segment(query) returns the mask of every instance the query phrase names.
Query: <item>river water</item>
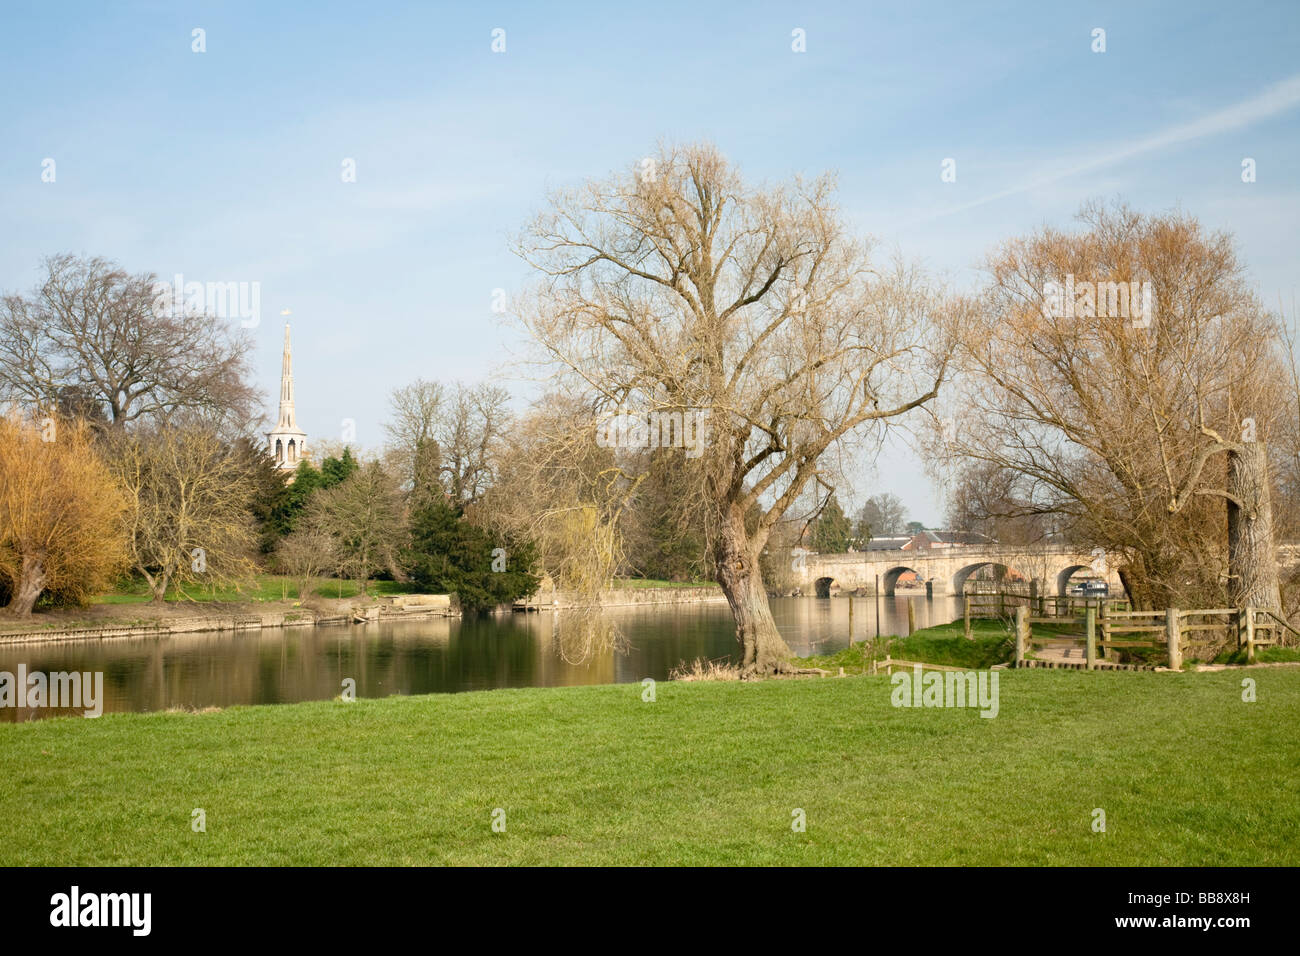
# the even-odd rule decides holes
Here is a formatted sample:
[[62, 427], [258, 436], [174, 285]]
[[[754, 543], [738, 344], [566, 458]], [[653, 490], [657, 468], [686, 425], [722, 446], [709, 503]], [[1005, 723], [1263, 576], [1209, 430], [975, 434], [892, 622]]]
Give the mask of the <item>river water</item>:
[[[734, 660], [738, 649], [732, 618], [725, 603], [605, 610], [599, 622], [618, 631], [618, 644], [584, 654], [591, 622], [569, 612], [548, 612], [344, 626], [205, 633], [50, 644], [0, 645], [0, 671], [16, 675], [21, 664], [28, 673], [103, 672], [103, 711], [150, 711], [330, 699], [339, 695], [346, 677], [354, 681], [357, 697], [454, 692], [485, 689], [635, 682], [644, 678], [667, 679], [671, 668], [694, 659]], [[781, 633], [797, 655], [833, 653], [847, 646], [849, 635], [849, 598], [774, 598], [771, 605]], [[914, 600], [917, 628], [949, 622], [961, 615], [958, 598], [880, 597], [880, 634], [907, 634], [907, 603]], [[876, 601], [870, 597], [853, 599], [853, 638], [859, 642], [877, 634]], [[83, 711], [0, 706], [0, 720], [19, 721]]]

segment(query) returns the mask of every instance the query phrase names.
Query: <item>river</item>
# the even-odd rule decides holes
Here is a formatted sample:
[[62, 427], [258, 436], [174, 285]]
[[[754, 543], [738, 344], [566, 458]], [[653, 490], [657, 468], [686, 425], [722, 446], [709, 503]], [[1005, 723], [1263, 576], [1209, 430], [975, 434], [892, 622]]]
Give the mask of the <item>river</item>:
[[[103, 672], [103, 712], [202, 708], [329, 699], [339, 696], [345, 677], [354, 681], [357, 697], [454, 692], [502, 688], [567, 686], [667, 679], [673, 666], [699, 658], [733, 660], [738, 649], [731, 614], [724, 603], [605, 610], [599, 617], [621, 635], [617, 647], [605, 647], [581, 661], [584, 623], [578, 614], [552, 612], [326, 627], [204, 633], [59, 643], [0, 645], [0, 671], [16, 675], [21, 664], [28, 673]], [[772, 607], [780, 632], [797, 655], [834, 653], [848, 644], [849, 598], [773, 598]], [[961, 613], [957, 598], [880, 597], [880, 634], [907, 634], [907, 601], [915, 601], [917, 628], [955, 620]], [[875, 600], [854, 598], [854, 639], [860, 641], [876, 634]], [[0, 707], [0, 720], [15, 721], [82, 712], [73, 709]]]

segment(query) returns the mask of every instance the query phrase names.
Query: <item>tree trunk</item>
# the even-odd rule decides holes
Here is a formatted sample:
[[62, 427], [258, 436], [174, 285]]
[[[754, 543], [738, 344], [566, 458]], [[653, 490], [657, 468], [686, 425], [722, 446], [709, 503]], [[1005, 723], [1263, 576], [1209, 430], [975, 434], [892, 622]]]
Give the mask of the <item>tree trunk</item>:
[[1274, 541], [1268, 464], [1266, 446], [1263, 442], [1253, 442], [1229, 453], [1227, 490], [1231, 497], [1228, 506], [1228, 567], [1230, 595], [1235, 607], [1251, 606], [1281, 611], [1280, 585]]
[[170, 575], [160, 571], [155, 575], [140, 567], [142, 573], [146, 580], [151, 594], [151, 602], [155, 603], [164, 601]]
[[11, 601], [5, 609], [6, 613], [16, 617], [30, 618], [35, 604], [45, 587], [46, 573], [41, 558], [24, 554], [19, 580], [16, 585]]
[[743, 647], [742, 670], [745, 675], [759, 676], [791, 672], [795, 669], [790, 662], [792, 653], [777, 630], [759, 568], [758, 548], [750, 539], [744, 525], [743, 513], [733, 507], [725, 517], [715, 550], [719, 583], [729, 602], [737, 628], [737, 637]]

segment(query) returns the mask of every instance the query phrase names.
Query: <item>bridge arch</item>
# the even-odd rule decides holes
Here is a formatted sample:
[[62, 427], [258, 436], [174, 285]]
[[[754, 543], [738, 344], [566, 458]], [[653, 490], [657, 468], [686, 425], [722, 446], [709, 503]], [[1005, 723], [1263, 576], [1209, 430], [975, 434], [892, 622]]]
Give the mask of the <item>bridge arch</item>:
[[964, 594], [964, 589], [968, 580], [981, 570], [987, 568], [995, 568], [996, 580], [1005, 580], [1013, 574], [1023, 577], [1016, 569], [997, 561], [985, 560], [978, 563], [967, 564], [955, 572], [952, 581], [952, 594], [959, 596]]
[[817, 578], [814, 583], [814, 593], [817, 598], [830, 598], [830, 590], [834, 583], [834, 578], [829, 576], [823, 576]]
[[882, 577], [883, 590], [884, 596], [895, 597], [897, 582], [902, 575], [910, 572], [916, 575], [918, 580], [924, 580], [923, 575], [913, 567], [898, 565], [888, 569]]
[[1073, 564], [1065, 566], [1057, 575], [1057, 586], [1056, 593], [1061, 596], [1066, 596], [1068, 593], [1069, 583], [1073, 575], [1081, 571], [1092, 571], [1091, 566], [1086, 564]]

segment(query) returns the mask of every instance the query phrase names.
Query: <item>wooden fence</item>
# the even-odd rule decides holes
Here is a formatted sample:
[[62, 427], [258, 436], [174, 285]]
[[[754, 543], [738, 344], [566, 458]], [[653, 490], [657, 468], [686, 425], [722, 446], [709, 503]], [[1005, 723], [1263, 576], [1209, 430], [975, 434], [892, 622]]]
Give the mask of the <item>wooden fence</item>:
[[[1099, 601], [1082, 609], [1083, 614], [1036, 615], [1027, 603], [1015, 606], [1015, 667], [1025, 666], [1026, 656], [1036, 645], [1075, 641], [1083, 643], [1085, 667], [1090, 670], [1111, 651], [1138, 648], [1164, 649], [1170, 670], [1181, 670], [1185, 653], [1202, 648], [1217, 648], [1235, 637], [1238, 650], [1245, 648], [1248, 661], [1254, 662], [1257, 648], [1281, 643], [1284, 631], [1300, 636], [1287, 622], [1272, 611], [1250, 607], [1184, 610], [1173, 608], [1162, 610], [1138, 611], [1112, 606], [1108, 601]], [[1081, 633], [1062, 631], [1034, 636], [1034, 624], [1060, 626], [1082, 625]]]
[[965, 636], [969, 639], [972, 634], [971, 621], [979, 619], [997, 619], [1009, 621], [1020, 607], [1026, 608], [1040, 623], [1067, 624], [1079, 622], [1088, 608], [1096, 609], [1100, 615], [1129, 608], [1126, 598], [1088, 597], [1077, 595], [1056, 596], [1014, 592], [979, 592], [967, 593], [963, 596]]

